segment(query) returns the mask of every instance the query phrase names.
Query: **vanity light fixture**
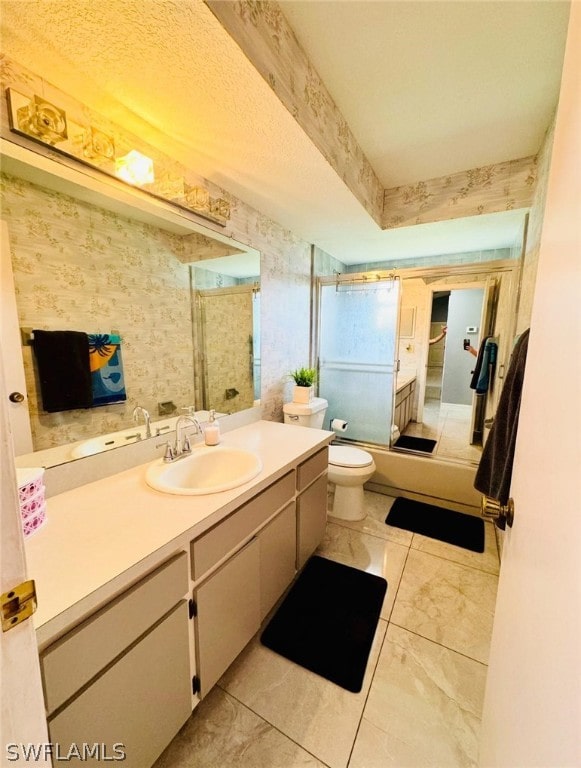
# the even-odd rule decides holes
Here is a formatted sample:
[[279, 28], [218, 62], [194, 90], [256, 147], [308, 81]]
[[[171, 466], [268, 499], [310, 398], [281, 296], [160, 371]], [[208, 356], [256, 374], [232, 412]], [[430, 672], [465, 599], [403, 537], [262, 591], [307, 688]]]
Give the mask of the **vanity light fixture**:
[[142, 185], [154, 182], [154, 177], [153, 160], [135, 150], [131, 150], [127, 155], [115, 159], [115, 174], [121, 179], [129, 183], [136, 185]]
[[101, 160], [106, 160], [113, 161], [115, 158], [115, 146], [113, 137], [106, 133], [91, 126], [90, 126], [82, 133], [82, 153], [84, 158], [91, 159], [96, 163]]
[[[134, 149], [123, 156], [115, 157], [119, 146], [133, 145], [133, 139], [97, 115], [97, 126], [85, 123], [86, 109], [66, 96], [67, 112], [57, 105], [38, 95], [23, 93], [8, 86], [5, 90], [7, 102], [10, 131], [45, 145], [58, 152], [132, 185], [139, 187], [154, 197], [171, 202], [183, 209], [193, 212], [224, 227], [232, 214], [230, 201], [221, 197], [213, 197], [205, 186], [188, 182], [192, 179], [179, 171], [185, 170], [168, 157], [154, 153], [155, 160]], [[159, 180], [155, 182], [154, 163]]]
[[186, 205], [194, 210], [201, 211], [210, 211], [210, 203], [211, 201], [209, 191], [203, 187], [197, 186], [190, 186], [186, 184], [185, 187], [185, 197]]
[[13, 89], [6, 89], [8, 102], [10, 126], [13, 131], [33, 138], [50, 146], [66, 141], [68, 137], [67, 130], [67, 119], [65, 111], [42, 97], [35, 95], [31, 97], [26, 96]]

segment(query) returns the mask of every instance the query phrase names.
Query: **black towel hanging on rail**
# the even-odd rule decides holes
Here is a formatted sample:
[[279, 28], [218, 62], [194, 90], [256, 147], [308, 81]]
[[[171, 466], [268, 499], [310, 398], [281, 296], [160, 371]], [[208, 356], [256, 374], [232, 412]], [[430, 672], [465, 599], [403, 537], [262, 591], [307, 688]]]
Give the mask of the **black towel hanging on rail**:
[[475, 478], [474, 487], [485, 495], [504, 504], [508, 502], [511, 480], [521, 398], [528, 344], [529, 330], [525, 330], [520, 336], [514, 348], [507, 374], [500, 397], [490, 434], [485, 444]]
[[89, 341], [86, 333], [74, 331], [51, 331], [33, 330], [33, 346], [36, 359], [43, 409], [48, 412], [55, 412], [92, 407], [93, 403], [92, 385], [89, 358]]

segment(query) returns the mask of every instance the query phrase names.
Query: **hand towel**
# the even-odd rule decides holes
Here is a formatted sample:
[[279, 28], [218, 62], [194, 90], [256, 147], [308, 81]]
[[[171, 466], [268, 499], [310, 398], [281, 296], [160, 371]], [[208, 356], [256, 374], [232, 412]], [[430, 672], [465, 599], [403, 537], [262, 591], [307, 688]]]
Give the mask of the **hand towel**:
[[489, 336], [485, 336], [480, 345], [474, 370], [472, 372], [472, 378], [470, 384], [470, 389], [477, 389], [477, 383], [482, 371], [483, 366], [484, 356], [487, 341], [492, 337]]
[[89, 343], [86, 333], [74, 331], [53, 331], [33, 330], [33, 347], [36, 359], [43, 409], [49, 413], [91, 407], [93, 400], [89, 362]]
[[529, 330], [525, 330], [519, 338], [514, 348], [506, 378], [503, 386], [493, 424], [488, 438], [485, 444], [475, 478], [474, 487], [486, 496], [506, 504], [509, 496], [523, 382], [524, 378], [529, 335]]
[[123, 367], [121, 353], [121, 340], [119, 335], [107, 334], [89, 334], [90, 371], [92, 380], [93, 402], [94, 406], [108, 405], [125, 401], [127, 398], [124, 381]]
[[497, 344], [489, 337], [485, 343], [481, 366], [475, 388], [477, 394], [483, 394], [488, 391], [491, 382], [491, 378], [495, 367], [497, 354]]

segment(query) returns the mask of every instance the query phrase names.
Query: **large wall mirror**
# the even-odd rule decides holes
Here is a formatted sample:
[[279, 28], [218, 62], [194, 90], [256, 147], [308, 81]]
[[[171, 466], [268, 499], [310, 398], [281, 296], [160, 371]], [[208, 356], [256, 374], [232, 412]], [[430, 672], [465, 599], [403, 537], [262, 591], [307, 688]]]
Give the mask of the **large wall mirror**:
[[[170, 420], [190, 408], [228, 414], [254, 406], [260, 398], [260, 253], [220, 233], [171, 213], [171, 207], [140, 202], [134, 213], [131, 202], [116, 200], [111, 188], [100, 194], [85, 194], [81, 181], [71, 185], [27, 164], [4, 163], [1, 179], [3, 232], [2, 255], [2, 350], [6, 367], [14, 377], [21, 366], [24, 379], [8, 381], [8, 392], [23, 391], [25, 402], [10, 404], [16, 454], [46, 467], [86, 455], [79, 445], [99, 445], [100, 436], [122, 433], [121, 444], [133, 442], [144, 422], [134, 423], [133, 412], [138, 405], [149, 412], [154, 429], [169, 429]], [[127, 400], [114, 404], [52, 413], [43, 409], [32, 333], [33, 329], [82, 331], [89, 334], [118, 334]], [[65, 383], [67, 370], [60, 371]]]

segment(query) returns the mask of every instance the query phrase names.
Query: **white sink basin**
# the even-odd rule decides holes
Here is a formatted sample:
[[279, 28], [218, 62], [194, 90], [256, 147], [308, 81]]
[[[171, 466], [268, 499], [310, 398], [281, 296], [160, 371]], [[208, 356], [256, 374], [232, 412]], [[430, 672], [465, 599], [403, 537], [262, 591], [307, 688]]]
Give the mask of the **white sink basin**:
[[249, 451], [222, 446], [202, 447], [194, 448], [190, 455], [167, 464], [160, 459], [146, 469], [145, 480], [150, 487], [166, 493], [182, 495], [201, 495], [215, 493], [235, 488], [249, 481], [258, 475], [262, 469], [262, 462], [257, 455]]
[[132, 431], [122, 432], [89, 439], [73, 447], [70, 454], [72, 458], [82, 458], [119, 447], [134, 443], [139, 439], [136, 436], [139, 431], [137, 429]]

